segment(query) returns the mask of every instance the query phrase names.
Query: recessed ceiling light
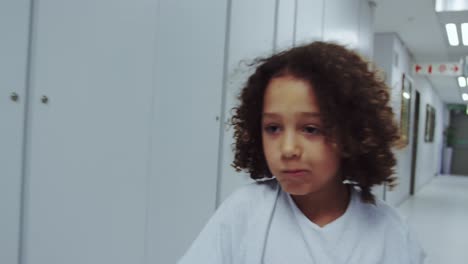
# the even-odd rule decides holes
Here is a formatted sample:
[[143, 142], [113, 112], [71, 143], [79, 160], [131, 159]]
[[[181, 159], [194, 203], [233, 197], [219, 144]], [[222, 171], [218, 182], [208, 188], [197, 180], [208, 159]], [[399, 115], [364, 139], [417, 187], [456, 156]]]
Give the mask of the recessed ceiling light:
[[461, 26], [462, 39], [463, 45], [468, 46], [468, 23], [462, 23]]
[[462, 95], [462, 99], [465, 101], [468, 101], [468, 93], [463, 93]]
[[443, 4], [442, 0], [436, 0], [435, 3], [435, 8], [436, 12], [440, 12], [443, 11]]
[[403, 97], [406, 99], [410, 99], [410, 94], [407, 92], [403, 92]]
[[459, 41], [457, 29], [456, 25], [454, 23], [450, 23], [445, 25], [446, 30], [448, 38], [449, 44], [452, 46], [457, 46], [459, 45]]
[[467, 86], [467, 79], [465, 77], [461, 76], [459, 76], [458, 79], [458, 84], [460, 88], [463, 88]]
[[468, 10], [468, 1], [466, 0], [436, 0], [435, 3], [435, 8], [436, 12], [453, 11], [464, 11]]

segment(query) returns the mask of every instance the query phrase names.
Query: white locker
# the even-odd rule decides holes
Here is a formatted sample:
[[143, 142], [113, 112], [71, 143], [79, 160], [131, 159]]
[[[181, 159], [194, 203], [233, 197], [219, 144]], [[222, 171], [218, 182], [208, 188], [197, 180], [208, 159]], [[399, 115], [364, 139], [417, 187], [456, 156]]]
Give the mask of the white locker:
[[154, 69], [155, 23], [157, 0], [98, 0], [64, 1], [42, 0], [34, 1], [29, 105], [29, 118], [27, 133], [24, 222], [23, 231], [23, 264], [61, 264], [144, 263], [146, 231], [147, 187], [150, 174], [150, 162], [149, 158], [151, 138], [150, 129]]
[[[268, 56], [274, 51], [313, 40], [328, 39], [344, 30], [364, 41], [369, 37], [369, 31], [358, 33], [358, 27], [369, 20], [356, 18], [359, 7], [337, 0], [263, 0], [259, 1], [123, 0], [17, 0], [0, 2], [0, 34], [7, 37], [0, 44], [0, 121], [2, 125], [2, 136], [0, 140], [0, 159], [2, 170], [0, 181], [0, 263], [24, 264], [173, 263], [183, 254], [219, 204], [232, 190], [249, 181], [247, 176], [235, 172], [230, 165], [232, 161], [232, 131], [225, 124], [231, 116], [231, 108], [237, 105], [237, 97], [250, 71], [245, 65], [260, 56]], [[350, 15], [335, 21], [336, 13], [353, 10]], [[19, 101], [12, 100], [12, 92], [17, 92]]]
[[26, 101], [27, 69], [27, 63], [29, 32], [30, 0], [16, 0], [14, 1], [0, 1], [0, 129], [0, 166], [1, 170], [0, 177], [0, 263], [17, 264], [19, 260], [20, 227], [21, 211], [21, 191], [22, 187], [23, 137]]
[[276, 16], [275, 27], [276, 25], [275, 34], [275, 45], [274, 51], [276, 52], [290, 48], [294, 45], [295, 32], [296, 8], [296, 1], [286, 0], [277, 0], [276, 11]]
[[[25, 0], [1, 5], [0, 32], [11, 38], [0, 44], [3, 59], [0, 66], [5, 75], [0, 76], [2, 99], [1, 121], [10, 125], [3, 129], [1, 156], [5, 177], [0, 178], [2, 219], [0, 227], [1, 263], [17, 264], [21, 253], [21, 264], [87, 263], [174, 263], [188, 246], [214, 211], [217, 181], [220, 124], [228, 1], [211, 2], [140, 0], [130, 2], [104, 0], [66, 1], [34, 0], [32, 10]], [[14, 102], [10, 99], [13, 87], [21, 100]], [[28, 61], [28, 37], [31, 31], [31, 55]], [[22, 198], [24, 222], [20, 223]], [[33, 16], [30, 30], [29, 13]], [[25, 108], [29, 113], [25, 122]], [[23, 144], [26, 152], [22, 157]]]
[[228, 0], [205, 1], [179, 0], [160, 0], [157, 22], [157, 37], [154, 105], [152, 131], [154, 139], [152, 143], [153, 155], [151, 166], [153, 177], [150, 183], [150, 199], [148, 225], [148, 264], [161, 263], [175, 263], [187, 249], [214, 212], [216, 195], [221, 103]]
[[313, 41], [319, 41], [323, 40], [324, 30], [323, 26], [324, 22], [324, 7], [327, 1], [323, 0], [296, 0], [297, 4], [295, 31], [295, 38], [294, 42], [295, 46], [309, 43]]
[[[255, 58], [268, 56], [272, 54], [274, 46], [275, 16], [276, 0], [270, 0], [252, 1], [246, 0], [232, 1], [230, 12], [230, 18], [228, 30], [228, 35], [226, 79], [224, 94], [224, 116], [223, 120], [227, 125], [232, 115], [231, 109], [238, 104], [237, 98], [243, 85], [251, 72], [251, 68], [246, 65], [253, 62]], [[221, 167], [218, 191], [218, 205], [237, 188], [242, 185], [250, 182], [250, 178], [243, 173], [237, 173], [231, 166], [234, 156], [231, 145], [233, 144], [233, 130], [231, 126], [226, 125], [222, 131]]]
[[359, 25], [359, 49], [358, 47], [359, 52], [369, 60], [373, 59], [374, 35], [374, 21], [375, 7], [375, 3], [371, 3], [367, 0], [360, 0]]
[[325, 41], [333, 41], [347, 46], [348, 48], [357, 49], [359, 45], [359, 34], [360, 4], [360, 0], [349, 0], [345, 1], [341, 0], [326, 0], [324, 3], [324, 11], [323, 36]]

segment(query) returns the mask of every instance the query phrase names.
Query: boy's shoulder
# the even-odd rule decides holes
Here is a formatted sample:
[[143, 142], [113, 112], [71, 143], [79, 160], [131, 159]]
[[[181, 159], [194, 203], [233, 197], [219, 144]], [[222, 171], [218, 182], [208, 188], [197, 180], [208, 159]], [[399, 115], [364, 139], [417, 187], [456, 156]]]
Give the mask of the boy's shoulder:
[[[358, 239], [357, 247], [353, 250], [356, 252], [373, 252], [370, 256], [375, 257], [380, 259], [380, 261], [372, 261], [372, 263], [423, 263], [425, 256], [424, 252], [417, 241], [412, 235], [406, 220], [394, 207], [379, 199], [376, 199], [375, 204], [361, 202], [359, 190], [353, 198], [359, 198], [354, 200], [354, 208], [351, 221], [349, 221], [354, 227], [346, 230], [356, 230], [349, 233], [351, 238]], [[351, 263], [358, 263], [356, 260]]]
[[255, 219], [255, 216], [260, 216], [268, 211], [268, 208], [274, 209], [273, 208], [277, 195], [279, 186], [275, 179], [268, 180], [250, 183], [237, 189], [223, 201], [217, 210], [216, 214], [224, 216], [222, 217], [229, 222], [233, 219], [238, 219], [235, 221], [242, 221], [242, 219]]
[[360, 206], [363, 211], [366, 218], [370, 221], [379, 226], [383, 226], [388, 230], [392, 230], [401, 234], [407, 234], [408, 228], [406, 221], [402, 216], [397, 210], [397, 209], [382, 200], [377, 198], [374, 204], [360, 202]]
[[248, 209], [257, 205], [260, 206], [266, 202], [269, 202], [276, 198], [277, 193], [278, 189], [278, 182], [274, 179], [270, 179], [263, 181], [258, 181], [247, 184], [237, 189], [230, 195], [226, 199], [221, 206], [240, 206], [241, 208]]

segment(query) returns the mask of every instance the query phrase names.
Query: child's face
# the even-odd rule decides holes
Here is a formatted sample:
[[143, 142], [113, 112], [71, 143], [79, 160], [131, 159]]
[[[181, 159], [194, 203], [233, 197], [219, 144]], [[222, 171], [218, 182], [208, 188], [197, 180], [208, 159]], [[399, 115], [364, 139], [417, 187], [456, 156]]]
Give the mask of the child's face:
[[325, 190], [340, 183], [338, 174], [340, 157], [336, 144], [329, 142], [322, 132], [322, 125], [320, 115], [320, 111], [313, 88], [306, 81], [289, 76], [272, 78], [265, 91], [262, 121], [262, 137], [264, 153], [270, 170], [285, 191], [293, 195], [305, 195]]

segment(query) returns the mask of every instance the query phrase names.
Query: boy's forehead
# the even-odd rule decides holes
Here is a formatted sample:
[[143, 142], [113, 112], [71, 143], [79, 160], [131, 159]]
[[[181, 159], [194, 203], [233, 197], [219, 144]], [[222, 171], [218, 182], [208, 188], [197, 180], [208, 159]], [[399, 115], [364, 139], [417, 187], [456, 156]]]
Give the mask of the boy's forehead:
[[[320, 111], [320, 107], [316, 102], [315, 98], [309, 94], [302, 91], [297, 91], [297, 89], [292, 89], [289, 91], [285, 90], [279, 93], [274, 93], [275, 88], [272, 88], [272, 93], [265, 96], [263, 106], [263, 113], [273, 115], [291, 115], [291, 114], [299, 116], [312, 117], [319, 115]], [[283, 88], [277, 88], [281, 90]]]
[[313, 87], [306, 81], [288, 76], [275, 78], [270, 82], [266, 88], [264, 98], [264, 111], [267, 112], [271, 112], [274, 110], [265, 110], [266, 109], [296, 108], [296, 111], [307, 112], [317, 112], [318, 110], [317, 102]]

